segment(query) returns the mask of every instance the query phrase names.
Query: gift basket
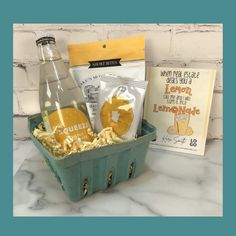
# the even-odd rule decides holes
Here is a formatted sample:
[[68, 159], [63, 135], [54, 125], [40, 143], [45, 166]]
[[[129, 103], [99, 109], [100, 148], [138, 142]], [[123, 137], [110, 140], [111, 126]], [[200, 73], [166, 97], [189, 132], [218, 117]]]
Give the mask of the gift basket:
[[86, 196], [114, 185], [122, 181], [138, 176], [143, 170], [145, 158], [150, 141], [155, 139], [155, 127], [142, 119], [144, 99], [147, 86], [145, 79], [144, 48], [144, 37], [140, 36], [129, 39], [122, 39], [111, 41], [99, 42], [77, 45], [68, 45], [72, 77], [66, 68], [57, 48], [54, 35], [43, 32], [36, 41], [39, 50], [40, 68], [40, 78], [39, 99], [41, 113], [29, 117], [29, 129], [33, 142], [41, 153], [66, 194], [73, 201], [77, 201]]

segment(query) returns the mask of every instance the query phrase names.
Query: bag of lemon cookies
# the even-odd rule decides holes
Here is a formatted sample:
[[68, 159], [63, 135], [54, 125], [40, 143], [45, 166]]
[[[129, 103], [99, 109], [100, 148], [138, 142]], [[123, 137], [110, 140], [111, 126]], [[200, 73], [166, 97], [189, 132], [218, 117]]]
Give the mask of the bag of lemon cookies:
[[110, 75], [104, 75], [100, 80], [100, 89], [98, 99], [98, 107], [96, 115], [95, 124], [95, 130], [98, 132], [107, 127], [112, 127], [113, 131], [119, 136], [125, 139], [130, 139], [135, 138], [142, 113], [142, 107], [144, 99], [146, 89], [148, 81], [140, 81], [134, 80], [129, 78], [117, 77]]

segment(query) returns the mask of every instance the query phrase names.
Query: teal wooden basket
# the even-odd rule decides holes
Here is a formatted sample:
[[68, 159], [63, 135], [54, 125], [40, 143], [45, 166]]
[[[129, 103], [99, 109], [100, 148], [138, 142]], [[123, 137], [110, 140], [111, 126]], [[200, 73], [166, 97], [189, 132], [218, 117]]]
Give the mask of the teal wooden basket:
[[142, 131], [141, 136], [134, 140], [122, 143], [106, 146], [96, 149], [85, 151], [78, 153], [72, 154], [62, 160], [56, 157], [45, 148], [32, 134], [32, 132], [37, 125], [42, 121], [41, 115], [39, 114], [28, 117], [28, 124], [31, 137], [35, 145], [42, 154], [48, 165], [56, 177], [67, 196], [73, 201], [79, 201], [80, 199], [97, 191], [106, 189], [118, 183], [140, 175], [143, 169], [146, 155], [149, 143], [152, 140], [156, 138], [156, 128], [143, 119], [142, 124]]

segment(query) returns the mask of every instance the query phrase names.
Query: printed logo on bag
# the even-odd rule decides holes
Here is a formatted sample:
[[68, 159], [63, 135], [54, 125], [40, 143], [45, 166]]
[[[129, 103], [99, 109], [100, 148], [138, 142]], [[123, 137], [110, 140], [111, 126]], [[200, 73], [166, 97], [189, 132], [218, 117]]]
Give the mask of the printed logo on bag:
[[101, 60], [95, 61], [89, 61], [90, 65], [89, 64], [89, 68], [95, 68], [104, 67], [117, 66], [121, 66], [120, 62], [121, 58], [116, 58], [118, 59]]

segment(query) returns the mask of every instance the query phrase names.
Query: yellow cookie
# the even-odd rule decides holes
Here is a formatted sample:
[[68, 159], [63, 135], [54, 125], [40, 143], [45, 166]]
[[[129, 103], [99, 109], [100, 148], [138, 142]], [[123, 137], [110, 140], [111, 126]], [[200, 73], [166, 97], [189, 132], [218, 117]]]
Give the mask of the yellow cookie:
[[129, 101], [121, 97], [113, 96], [110, 100], [106, 101], [101, 108], [100, 113], [100, 118], [103, 128], [110, 127], [112, 127], [114, 131], [117, 135], [123, 135], [128, 132], [129, 129], [132, 123], [134, 116], [133, 110], [131, 105], [130, 105]]

